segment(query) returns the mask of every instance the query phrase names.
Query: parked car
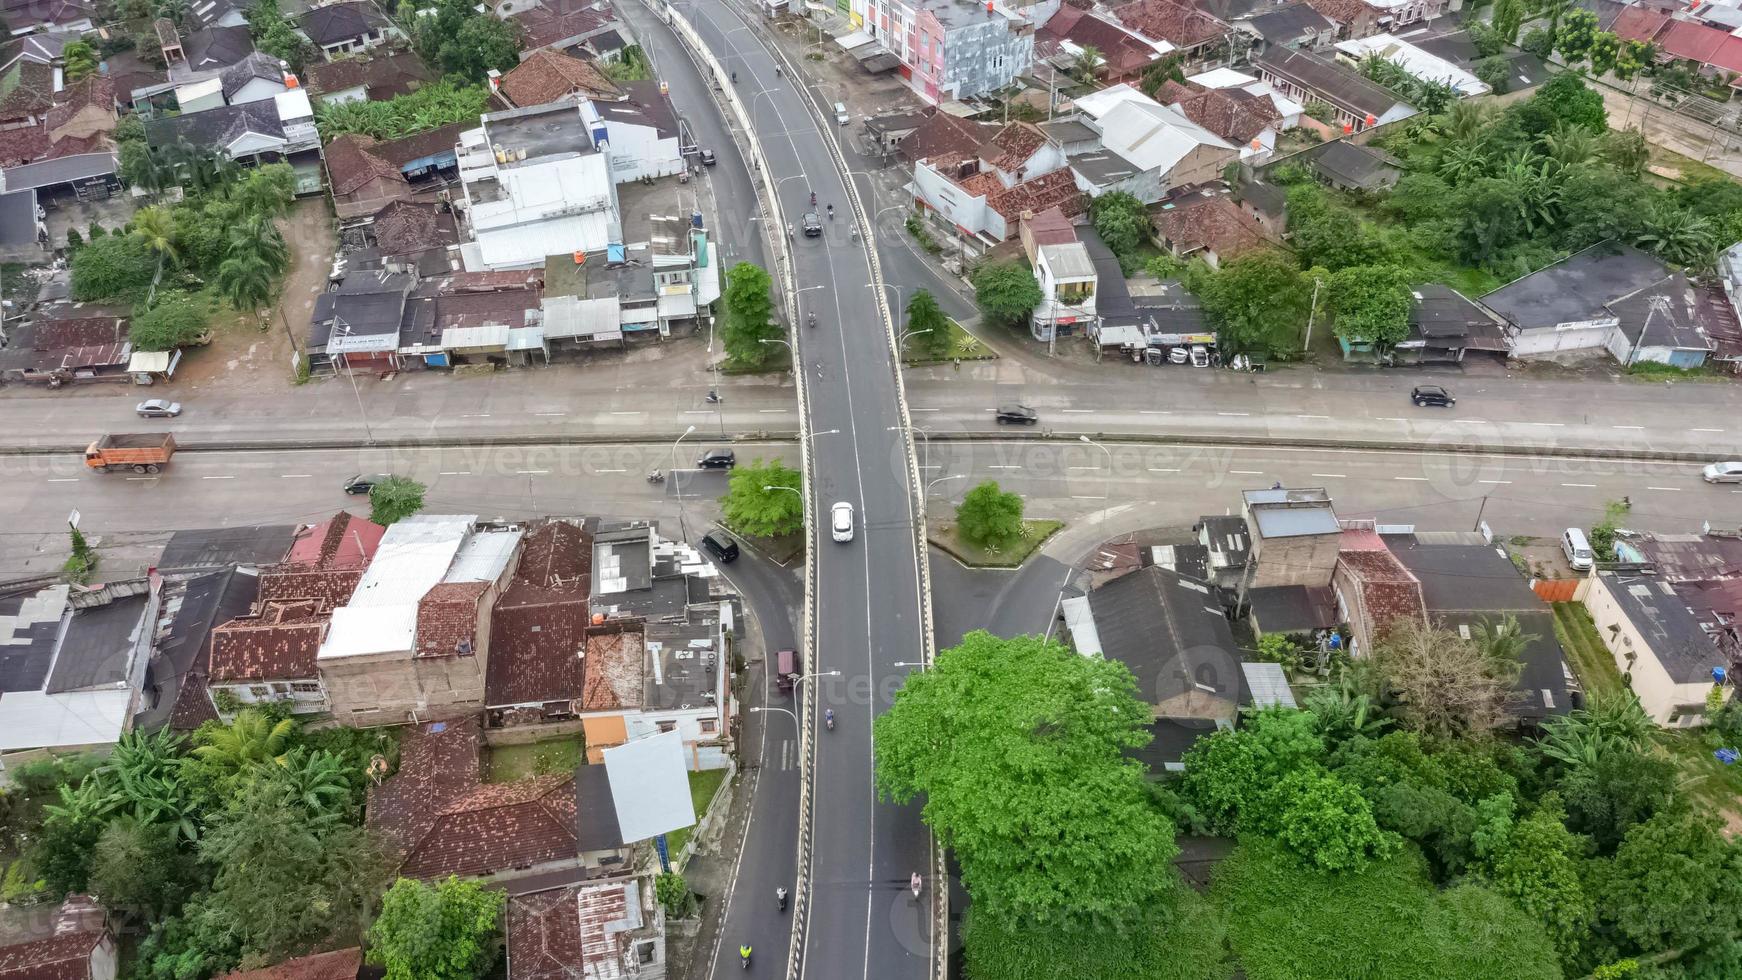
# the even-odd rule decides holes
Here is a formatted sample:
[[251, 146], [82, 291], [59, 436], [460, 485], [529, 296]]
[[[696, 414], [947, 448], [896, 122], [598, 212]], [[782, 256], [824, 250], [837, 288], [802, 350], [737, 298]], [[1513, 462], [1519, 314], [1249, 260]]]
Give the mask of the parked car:
[[996, 411], [996, 419], [998, 424], [1011, 424], [1034, 425], [1038, 420], [1038, 414], [1036, 410], [1019, 404], [1005, 404], [998, 407]]
[[1411, 398], [1413, 403], [1419, 407], [1425, 406], [1450, 407], [1455, 406], [1455, 398], [1443, 387], [1436, 385], [1418, 385], [1413, 388]]
[[724, 532], [719, 530], [709, 531], [702, 539], [701, 544], [702, 548], [722, 564], [730, 563], [739, 557], [739, 546], [731, 537]]
[[834, 541], [843, 543], [852, 541], [854, 534], [854, 511], [851, 502], [841, 501], [835, 503], [831, 509], [831, 533]]
[[731, 449], [711, 449], [704, 452], [697, 460], [697, 466], [703, 469], [730, 469], [735, 467], [735, 452]]
[[1708, 465], [1702, 470], [1702, 475], [1707, 483], [1742, 483], [1742, 461], [1724, 461]]
[[812, 210], [806, 212], [803, 216], [803, 232], [806, 237], [819, 237], [822, 233], [822, 222], [816, 211]]
[[699, 157], [702, 164], [706, 166], [714, 166], [717, 162], [716, 154], [713, 150], [704, 148], [699, 151]]
[[344, 492], [349, 495], [368, 495], [376, 485], [387, 480], [390, 476], [386, 474], [358, 474], [347, 480], [343, 485]]
[[850, 118], [847, 110], [843, 102], [836, 102], [833, 107], [836, 121], [839, 125], [844, 126], [849, 124]]
[[179, 403], [161, 399], [151, 399], [139, 403], [136, 407], [136, 414], [142, 418], [171, 418], [178, 417], [183, 409]]

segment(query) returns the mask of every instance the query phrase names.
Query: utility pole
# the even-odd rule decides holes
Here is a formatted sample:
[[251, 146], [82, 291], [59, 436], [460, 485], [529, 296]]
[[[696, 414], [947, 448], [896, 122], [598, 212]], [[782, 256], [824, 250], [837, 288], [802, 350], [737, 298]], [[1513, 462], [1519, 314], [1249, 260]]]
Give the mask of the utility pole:
[[1322, 277], [1315, 277], [1313, 294], [1309, 311], [1309, 320], [1306, 333], [1305, 342], [1303, 346], [1303, 353], [1310, 351], [1310, 345], [1316, 312], [1319, 290], [1322, 283]]
[[1474, 531], [1481, 531], [1482, 519], [1486, 505], [1489, 499], [1489, 494], [1485, 493], [1482, 498], [1473, 528]]

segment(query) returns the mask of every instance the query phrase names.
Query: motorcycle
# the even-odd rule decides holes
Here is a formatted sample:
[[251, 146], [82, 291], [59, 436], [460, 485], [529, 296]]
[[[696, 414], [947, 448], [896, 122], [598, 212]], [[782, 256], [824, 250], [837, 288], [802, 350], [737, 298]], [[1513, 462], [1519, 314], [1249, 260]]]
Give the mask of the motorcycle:
[[787, 903], [787, 893], [784, 887], [777, 888], [777, 906], [779, 911], [783, 913], [786, 909]]
[[825, 724], [827, 729], [832, 731], [835, 726], [834, 713], [831, 709], [827, 709], [825, 715]]
[[834, 208], [831, 204], [826, 207], [827, 216], [829, 220], [832, 220], [834, 213]]
[[714, 390], [710, 389], [705, 399], [706, 402], [712, 404], [718, 404], [723, 401], [722, 397]]
[[807, 312], [807, 327], [814, 328], [816, 321], [816, 316], [814, 312]]
[[653, 484], [663, 484], [666, 478], [664, 473], [660, 470], [656, 469], [648, 473], [646, 478], [648, 483]]
[[916, 901], [920, 896], [923, 884], [922, 876], [918, 872], [914, 872], [911, 877], [910, 882], [910, 889]]

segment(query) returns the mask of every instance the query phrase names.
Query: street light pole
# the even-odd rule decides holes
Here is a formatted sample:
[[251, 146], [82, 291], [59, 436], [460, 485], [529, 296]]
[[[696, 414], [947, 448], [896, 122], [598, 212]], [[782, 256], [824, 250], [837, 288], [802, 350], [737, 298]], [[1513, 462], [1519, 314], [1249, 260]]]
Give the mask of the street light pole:
[[676, 454], [678, 446], [684, 438], [694, 432], [696, 427], [692, 424], [674, 441], [671, 451], [671, 459], [670, 474], [679, 504], [680, 512], [680, 535], [687, 543], [687, 527], [684, 508], [681, 481], [676, 474]]
[[[910, 423], [908, 427], [911, 431], [918, 432], [922, 437], [923, 453], [921, 467], [922, 471], [929, 469], [929, 431], [925, 428]], [[889, 426], [885, 431], [901, 431], [902, 426]]]
[[941, 477], [927, 483], [921, 500], [921, 516], [922, 522], [926, 519], [931, 491], [933, 487], [940, 483], [952, 480], [969, 478], [967, 473], [950, 476]]
[[[1108, 461], [1108, 467], [1107, 474], [1104, 480], [1102, 500], [1108, 501], [1110, 493], [1110, 482], [1113, 474], [1114, 464], [1113, 456], [1110, 450], [1105, 446], [1092, 440], [1086, 434], [1078, 436], [1080, 441], [1099, 449], [1106, 453]], [[1105, 504], [1102, 509], [1103, 514], [1096, 517], [1099, 522], [1104, 516]]]

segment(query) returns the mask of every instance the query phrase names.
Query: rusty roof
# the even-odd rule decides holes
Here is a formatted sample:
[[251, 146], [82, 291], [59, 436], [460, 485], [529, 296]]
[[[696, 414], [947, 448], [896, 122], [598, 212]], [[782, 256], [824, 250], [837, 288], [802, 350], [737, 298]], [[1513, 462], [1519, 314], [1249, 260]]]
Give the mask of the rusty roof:
[[463, 797], [481, 782], [480, 757], [481, 733], [478, 718], [468, 717], [459, 720], [430, 723], [414, 727], [402, 738], [398, 771], [393, 776], [369, 791], [366, 809], [368, 827], [383, 834], [394, 848], [403, 853], [423, 838], [447, 804]]
[[1002, 216], [1014, 231], [1014, 224], [1023, 211], [1039, 212], [1056, 206], [1066, 217], [1073, 217], [1087, 211], [1087, 198], [1077, 187], [1070, 168], [1064, 168], [992, 193], [987, 196], [987, 206]]
[[1005, 126], [991, 139], [990, 144], [1001, 152], [990, 161], [993, 166], [1010, 173], [1019, 173], [1020, 169], [1047, 141], [1045, 134], [1032, 123], [1014, 122]]
[[1174, 102], [1189, 119], [1218, 136], [1236, 144], [1245, 143], [1280, 122], [1281, 116], [1270, 97], [1252, 95], [1239, 89], [1213, 89], [1193, 94], [1189, 93]]
[[360, 946], [301, 956], [264, 968], [252, 970], [238, 970], [221, 975], [217, 980], [356, 980], [363, 967], [363, 955]]
[[324, 154], [334, 194], [340, 196], [351, 195], [372, 181], [383, 180], [404, 183], [404, 177], [399, 168], [375, 153], [376, 141], [372, 138], [358, 133], [344, 133], [330, 141], [325, 147]]
[[587, 639], [586, 671], [582, 701], [582, 711], [602, 711], [639, 708], [643, 704], [646, 669], [645, 624], [640, 620], [620, 620], [608, 625], [622, 625], [622, 630], [591, 632]]
[[577, 977], [602, 978], [625, 976], [622, 969], [635, 938], [629, 928], [640, 923], [639, 909], [634, 905], [636, 884], [629, 880], [614, 880], [592, 884], [575, 885], [512, 896], [507, 910], [508, 980], [572, 980]]
[[1420, 581], [1382, 544], [1379, 548], [1350, 547], [1350, 539], [1346, 533], [1338, 559], [1340, 564], [1347, 569], [1360, 591], [1375, 634], [1382, 633], [1392, 623], [1402, 618], [1412, 617], [1425, 622], [1426, 610]]
[[997, 132], [993, 125], [962, 118], [940, 111], [934, 111], [901, 145], [900, 152], [909, 160], [927, 160], [941, 168], [952, 168], [967, 160], [978, 160], [982, 146]]
[[572, 700], [584, 696], [584, 654], [587, 644], [592, 552], [591, 535], [583, 525], [568, 521], [551, 521], [530, 531], [513, 578], [492, 612], [486, 702], [490, 707]]
[[215, 683], [274, 680], [303, 680], [317, 677], [316, 657], [327, 626], [327, 616], [315, 614], [313, 602], [306, 601], [287, 605], [267, 603], [259, 616], [235, 619], [212, 630], [209, 680]]
[[107, 933], [102, 930], [54, 935], [46, 938], [0, 947], [0, 980], [90, 980], [90, 954]]
[[499, 90], [508, 101], [519, 108], [549, 104], [571, 96], [615, 100], [623, 97], [623, 90], [591, 61], [549, 49], [541, 49], [533, 53], [501, 78]]
[[1151, 209], [1152, 223], [1158, 234], [1183, 252], [1204, 248], [1214, 252], [1220, 261], [1271, 244], [1261, 225], [1224, 195], [1212, 192], [1192, 195], [1172, 206]]
[[573, 775], [554, 774], [527, 778], [512, 783], [479, 785], [441, 809], [423, 836], [407, 850], [398, 872], [408, 877], [431, 879], [449, 875], [476, 876], [578, 858], [574, 780]]
[[475, 654], [472, 644], [476, 635], [480, 600], [493, 584], [487, 581], [439, 583], [428, 590], [419, 602], [414, 652], [416, 657], [438, 657]]
[[1230, 28], [1214, 17], [1190, 6], [1170, 0], [1138, 0], [1113, 9], [1113, 15], [1130, 29], [1152, 40], [1164, 40], [1180, 48], [1188, 48], [1217, 37], [1228, 32]]
[[32, 329], [30, 343], [32, 350], [47, 351], [118, 343], [126, 339], [128, 322], [125, 317], [102, 316], [38, 321]]

